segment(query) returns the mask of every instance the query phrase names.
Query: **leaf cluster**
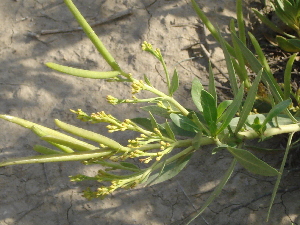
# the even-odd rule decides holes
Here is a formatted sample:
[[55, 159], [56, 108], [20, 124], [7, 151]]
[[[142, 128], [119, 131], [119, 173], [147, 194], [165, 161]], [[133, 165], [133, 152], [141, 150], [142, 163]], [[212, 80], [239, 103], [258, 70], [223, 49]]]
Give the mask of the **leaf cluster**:
[[299, 52], [300, 50], [300, 0], [274, 0], [270, 2], [276, 15], [285, 25], [291, 29], [295, 33], [289, 33], [279, 26], [275, 24], [266, 16], [261, 13], [256, 9], [253, 10], [256, 16], [266, 25], [275, 32], [280, 35], [276, 35], [276, 43], [279, 47], [285, 51], [290, 52]]

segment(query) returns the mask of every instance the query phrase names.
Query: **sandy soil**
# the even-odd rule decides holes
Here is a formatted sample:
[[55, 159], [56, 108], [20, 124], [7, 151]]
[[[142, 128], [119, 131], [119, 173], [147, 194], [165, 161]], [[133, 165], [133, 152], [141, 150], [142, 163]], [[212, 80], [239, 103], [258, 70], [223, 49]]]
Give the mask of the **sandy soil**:
[[[104, 71], [109, 68], [82, 32], [75, 32], [63, 34], [39, 35], [42, 30], [65, 29], [78, 26], [61, 0], [1, 0], [0, 5], [0, 56], [0, 113], [13, 115], [54, 128], [53, 119], [57, 119], [106, 134], [105, 126], [90, 125], [77, 121], [69, 109], [81, 109], [90, 113], [104, 110], [121, 119], [147, 115], [136, 105], [125, 105], [111, 106], [106, 103], [105, 96], [109, 94], [123, 98], [130, 96], [130, 87], [126, 85], [71, 77], [54, 72], [44, 66], [44, 62], [55, 62], [80, 68]], [[188, 215], [203, 204], [229, 165], [231, 157], [225, 152], [212, 156], [209, 146], [196, 153], [187, 168], [174, 179], [152, 187], [117, 192], [103, 200], [86, 201], [79, 193], [89, 185], [96, 187], [94, 183], [70, 183], [68, 176], [79, 173], [90, 174], [98, 169], [93, 166], [85, 166], [76, 162], [12, 166], [0, 168], [0, 225], [20, 224], [24, 225], [41, 224], [45, 225], [114, 224], [130, 225], [135, 224], [178, 224]], [[181, 87], [175, 97], [187, 107], [193, 108], [190, 96], [191, 80], [195, 77], [199, 77], [205, 85], [207, 81], [207, 59], [194, 51], [181, 50], [187, 46], [200, 41], [205, 44], [220, 68], [224, 67], [221, 53], [205, 30], [199, 28], [198, 20], [187, 1], [181, 0], [167, 1], [109, 0], [74, 1], [86, 18], [93, 22], [129, 8], [133, 8], [133, 14], [98, 27], [94, 29], [122, 67], [136, 77], [142, 78], [144, 73], [148, 75], [155, 86], [165, 91], [165, 84], [160, 65], [139, 47], [145, 39], [161, 49], [170, 70], [175, 67], [179, 70]], [[278, 224], [287, 225], [293, 222], [300, 223], [299, 184], [299, 173], [286, 174], [281, 187], [282, 191], [276, 199], [270, 222], [266, 223], [265, 218], [274, 179], [254, 176], [239, 167], [220, 197], [192, 224], [231, 224]], [[34, 154], [32, 147], [41, 141], [27, 130], [5, 121], [0, 121], [1, 132], [0, 141], [0, 160]], [[234, 16], [235, 0], [220, 0], [216, 1], [202, 0], [201, 4], [212, 20], [219, 25], [222, 32], [226, 32], [228, 21]], [[112, 137], [125, 143], [130, 134], [117, 133]], [[221, 86], [226, 81], [219, 75]], [[277, 156], [269, 157], [272, 162]], [[193, 60], [187, 60], [192, 57], [198, 57]]]

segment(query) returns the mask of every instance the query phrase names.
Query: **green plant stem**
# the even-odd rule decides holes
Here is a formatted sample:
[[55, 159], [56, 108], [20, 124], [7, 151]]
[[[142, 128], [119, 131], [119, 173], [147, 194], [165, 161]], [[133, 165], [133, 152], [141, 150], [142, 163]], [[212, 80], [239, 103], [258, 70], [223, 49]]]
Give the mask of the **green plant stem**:
[[128, 78], [129, 78], [129, 74], [126, 73], [122, 71], [118, 64], [109, 52], [105, 47], [102, 42], [91, 27], [87, 22], [80, 12], [76, 7], [72, 1], [73, 0], [64, 0], [65, 3], [76, 19], [77, 21], [83, 29], [83, 30], [88, 37], [92, 42], [99, 52], [103, 57], [108, 64], [110, 65], [113, 70], [118, 71], [124, 76]]
[[276, 128], [269, 128], [264, 131], [262, 135], [258, 134], [256, 131], [252, 130], [243, 132], [239, 132], [237, 133], [237, 137], [241, 139], [252, 139], [259, 138], [262, 136], [265, 138], [285, 133], [291, 133], [300, 131], [300, 125], [298, 122], [297, 124], [281, 125], [280, 127]]
[[187, 116], [189, 113], [189, 111], [188, 111], [179, 103], [172, 97], [169, 96], [158, 90], [157, 89], [146, 84], [144, 84], [144, 90], [147, 90], [159, 96], [163, 97], [163, 99], [169, 102], [177, 108], [183, 115]]

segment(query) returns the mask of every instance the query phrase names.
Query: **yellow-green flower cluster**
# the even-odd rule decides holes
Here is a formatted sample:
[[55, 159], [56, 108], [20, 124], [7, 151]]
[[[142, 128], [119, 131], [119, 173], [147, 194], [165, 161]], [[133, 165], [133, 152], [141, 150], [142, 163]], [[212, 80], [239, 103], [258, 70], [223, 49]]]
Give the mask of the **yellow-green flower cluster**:
[[144, 89], [144, 82], [141, 80], [136, 80], [132, 83], [131, 88], [132, 86], [132, 94], [135, 94], [139, 92]]
[[104, 181], [108, 181], [108, 179], [111, 183], [111, 185], [109, 186], [103, 186], [99, 187], [96, 191], [91, 191], [91, 189], [89, 188], [83, 192], [83, 197], [88, 198], [86, 199], [90, 200], [94, 198], [99, 198], [103, 199], [104, 198], [109, 194], [110, 194], [119, 188], [127, 189], [135, 187], [138, 184], [146, 177], [149, 172], [146, 170], [147, 171], [142, 171], [137, 173], [131, 174], [133, 175], [121, 176], [114, 175], [101, 171], [100, 170], [97, 176], [99, 176], [99, 182]]
[[142, 50], [150, 53], [155, 56], [155, 57], [161, 61], [162, 59], [162, 55], [160, 49], [158, 49], [158, 48], [154, 50], [151, 44], [145, 41], [144, 41], [142, 45]]
[[116, 98], [110, 95], [109, 94], [106, 98], [109, 103], [113, 105], [119, 104], [119, 99]]
[[110, 123], [114, 125], [109, 125], [107, 126], [108, 132], [113, 133], [111, 132], [120, 131], [124, 131], [129, 129], [133, 126], [131, 126], [131, 121], [129, 119], [125, 119], [124, 122], [116, 121], [114, 123]]

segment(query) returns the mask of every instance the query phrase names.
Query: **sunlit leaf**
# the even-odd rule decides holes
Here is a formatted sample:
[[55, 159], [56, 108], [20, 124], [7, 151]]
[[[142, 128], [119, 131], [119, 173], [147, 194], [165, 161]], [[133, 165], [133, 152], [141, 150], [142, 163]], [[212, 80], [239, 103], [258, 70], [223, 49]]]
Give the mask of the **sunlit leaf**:
[[217, 104], [216, 100], [211, 94], [204, 90], [202, 90], [201, 95], [201, 104], [203, 108], [203, 114], [204, 118], [208, 125], [210, 131], [213, 136], [215, 135], [217, 127], [216, 120], [217, 122]]
[[235, 130], [235, 133], [239, 132], [240, 130], [244, 125], [250, 112], [252, 111], [253, 107], [256, 97], [258, 86], [261, 79], [262, 73], [262, 71], [260, 71], [252, 84], [252, 85], [249, 91], [248, 92], [247, 97], [244, 103], [243, 108], [240, 114], [240, 119]]
[[174, 135], [178, 136], [189, 137], [194, 137], [198, 131], [188, 131], [183, 129], [178, 126], [173, 122], [171, 121], [169, 124], [170, 127], [174, 134]]
[[222, 114], [225, 110], [226, 110], [228, 106], [232, 104], [233, 100], [226, 100], [222, 102], [218, 105], [217, 109], [218, 117], [219, 118]]
[[288, 107], [291, 103], [291, 99], [287, 99], [287, 100], [281, 102], [273, 107], [269, 113], [267, 114], [266, 118], [262, 124], [262, 127], [266, 127], [264, 126], [269, 122], [275, 117]]
[[[263, 67], [262, 65], [252, 52], [248, 49], [246, 45], [243, 44], [235, 34], [232, 34], [232, 37], [237, 43], [241, 49], [244, 55], [244, 58], [247, 60], [250, 67], [257, 75], [259, 72]], [[273, 97], [279, 102], [282, 100], [281, 91], [279, 86], [272, 74], [267, 73], [267, 71], [263, 71], [262, 78], [262, 79], [264, 83], [266, 82], [268, 83]], [[254, 46], [257, 46], [255, 47], [260, 48], [257, 42], [252, 39], [253, 41]]]
[[244, 87], [243, 82], [242, 84], [232, 103], [227, 109], [221, 116], [218, 120], [218, 121], [222, 121], [222, 123], [220, 127], [218, 129], [217, 133], [219, 133], [221, 132], [228, 126], [232, 119], [235, 115], [239, 109], [241, 105], [243, 98], [244, 91]]
[[164, 170], [154, 172], [154, 173], [150, 175], [148, 179], [145, 183], [146, 186], [149, 186], [163, 182], [172, 178], [178, 174], [181, 170], [185, 168], [190, 159], [192, 154], [188, 154], [181, 157], [169, 164], [164, 166], [163, 169]]
[[232, 89], [234, 96], [237, 94], [238, 90], [237, 80], [236, 75], [232, 61], [236, 59], [234, 59], [232, 58], [225, 44], [225, 40], [221, 39], [221, 44], [222, 48], [225, 58], [227, 68], [229, 77], [230, 85]]
[[178, 114], [176, 114], [172, 113], [171, 115], [170, 113], [170, 117], [174, 123], [175, 124], [179, 127], [185, 130], [193, 132], [197, 132], [200, 131], [200, 130], [194, 122], [186, 117], [182, 115]]
[[228, 150], [243, 167], [252, 173], [261, 175], [266, 176], [275, 176], [279, 174], [278, 171], [263, 161], [259, 159], [251, 153], [248, 151], [241, 149], [231, 147], [227, 147]]
[[179, 82], [178, 73], [176, 69], [175, 68], [173, 75], [172, 80], [171, 78], [171, 83], [170, 87], [169, 94], [172, 96], [178, 88], [179, 86]]
[[[235, 40], [236, 39], [232, 38], [232, 42], [234, 47], [235, 52], [236, 60], [232, 60], [233, 65], [237, 74], [242, 82], [243, 80], [245, 84], [246, 89], [247, 88], [251, 86], [250, 83], [247, 70], [245, 63], [244, 57], [242, 52], [239, 46]], [[231, 34], [232, 33], [236, 34], [234, 22], [234, 21], [232, 18], [230, 25]]]
[[288, 99], [290, 98], [291, 90], [291, 77], [292, 67], [295, 59], [297, 55], [298, 54], [295, 54], [291, 56], [286, 65], [286, 68], [284, 74], [284, 100]]
[[175, 135], [170, 126], [168, 122], [167, 121], [164, 125], [164, 127], [168, 135], [172, 140], [176, 140], [176, 139]]
[[195, 78], [192, 83], [192, 87], [191, 91], [192, 99], [194, 103], [200, 112], [204, 111], [203, 110], [201, 103], [201, 92], [203, 89], [203, 87], [200, 81], [196, 78]]

